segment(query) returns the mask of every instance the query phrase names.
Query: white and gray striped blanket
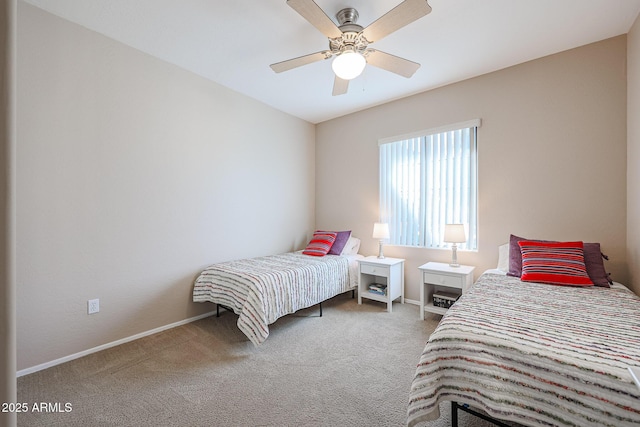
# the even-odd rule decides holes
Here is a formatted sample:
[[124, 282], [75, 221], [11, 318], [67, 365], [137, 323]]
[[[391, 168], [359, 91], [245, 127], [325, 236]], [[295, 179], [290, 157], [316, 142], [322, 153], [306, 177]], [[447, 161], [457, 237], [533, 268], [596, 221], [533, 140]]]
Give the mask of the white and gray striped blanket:
[[615, 427], [640, 425], [640, 391], [633, 382], [627, 366], [640, 367], [640, 298], [625, 288], [582, 288], [523, 282], [514, 277], [485, 273], [448, 311], [428, 341], [419, 362], [411, 388], [407, 422], [409, 426], [439, 417], [438, 406], [441, 401], [453, 401], [486, 411], [492, 417], [531, 426], [606, 426]]
[[215, 264], [205, 269], [196, 280], [193, 292], [193, 302], [212, 302], [231, 308], [239, 317], [237, 323], [240, 330], [256, 345], [265, 341], [269, 334], [268, 326], [283, 316], [314, 305], [351, 289], [349, 277], [349, 263], [346, 257], [331, 255], [317, 257], [305, 255], [300, 252], [294, 252], [277, 255]]

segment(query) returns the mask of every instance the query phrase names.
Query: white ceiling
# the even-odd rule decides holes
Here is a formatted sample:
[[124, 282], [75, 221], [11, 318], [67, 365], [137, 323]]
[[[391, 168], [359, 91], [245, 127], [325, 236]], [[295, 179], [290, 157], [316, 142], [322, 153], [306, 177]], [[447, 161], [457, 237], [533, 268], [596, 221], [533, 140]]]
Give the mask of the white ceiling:
[[[393, 100], [582, 45], [627, 33], [640, 11], [640, 0], [428, 0], [433, 9], [430, 14], [375, 43], [371, 47], [421, 63], [421, 68], [409, 79], [369, 66], [361, 76], [351, 81], [348, 94], [332, 97], [333, 76], [330, 59], [278, 74], [269, 69], [269, 64], [327, 49], [327, 39], [282, 0], [24, 0], [36, 6], [176, 65], [312, 123], [317, 123]], [[360, 15], [359, 24], [365, 27], [398, 4], [401, 0], [315, 0], [331, 19], [342, 8], [355, 7]]]

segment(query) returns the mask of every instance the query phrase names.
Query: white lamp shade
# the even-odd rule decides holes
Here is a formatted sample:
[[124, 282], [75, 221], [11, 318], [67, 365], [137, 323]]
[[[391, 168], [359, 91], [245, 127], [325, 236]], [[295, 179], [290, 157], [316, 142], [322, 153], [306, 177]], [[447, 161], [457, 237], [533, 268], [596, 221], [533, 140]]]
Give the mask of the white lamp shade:
[[344, 80], [350, 80], [359, 76], [366, 66], [366, 60], [363, 55], [352, 50], [347, 50], [335, 57], [332, 63], [332, 68], [336, 76]]
[[387, 223], [375, 223], [374, 225], [373, 234], [373, 238], [376, 239], [389, 239], [390, 237], [389, 226]]
[[466, 242], [466, 236], [464, 224], [446, 224], [444, 234], [444, 242], [451, 243], [461, 243]]

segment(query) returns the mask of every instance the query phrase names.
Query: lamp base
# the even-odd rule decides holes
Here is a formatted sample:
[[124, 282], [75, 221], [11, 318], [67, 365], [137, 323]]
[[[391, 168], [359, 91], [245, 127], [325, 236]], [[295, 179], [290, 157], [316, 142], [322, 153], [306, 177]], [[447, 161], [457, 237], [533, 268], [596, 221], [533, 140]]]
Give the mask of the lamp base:
[[448, 265], [451, 267], [457, 268], [460, 267], [460, 264], [458, 264], [457, 259], [457, 245], [454, 243], [452, 246], [452, 262]]
[[383, 253], [383, 243], [381, 239], [379, 242], [379, 253], [377, 257], [379, 259], [384, 259], [385, 257]]

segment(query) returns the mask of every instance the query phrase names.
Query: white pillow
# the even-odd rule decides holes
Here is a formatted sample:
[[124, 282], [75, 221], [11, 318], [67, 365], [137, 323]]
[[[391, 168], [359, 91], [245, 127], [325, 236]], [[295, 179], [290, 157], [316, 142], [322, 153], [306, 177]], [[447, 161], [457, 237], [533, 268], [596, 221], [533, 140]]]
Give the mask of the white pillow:
[[341, 255], [354, 255], [358, 253], [360, 246], [361, 242], [360, 239], [352, 236], [350, 236], [341, 253]]
[[499, 246], [499, 255], [497, 269], [502, 271], [506, 273], [509, 271], [509, 242]]

